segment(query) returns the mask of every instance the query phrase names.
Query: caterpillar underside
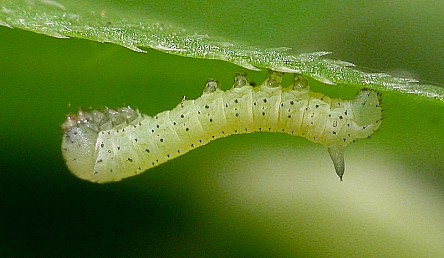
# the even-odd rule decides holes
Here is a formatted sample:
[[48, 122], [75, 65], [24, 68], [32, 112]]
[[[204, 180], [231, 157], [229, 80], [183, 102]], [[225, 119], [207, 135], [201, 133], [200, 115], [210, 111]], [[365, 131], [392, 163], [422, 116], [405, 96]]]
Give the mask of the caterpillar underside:
[[311, 92], [304, 76], [296, 74], [294, 81], [289, 87], [282, 87], [281, 82], [283, 73], [271, 72], [265, 81], [258, 87], [251, 86], [243, 73], [236, 75], [233, 87], [226, 91], [220, 90], [215, 80], [208, 80], [201, 97], [195, 100], [184, 100], [170, 111], [162, 112], [153, 117], [144, 115], [129, 107], [124, 107], [116, 110], [106, 109], [100, 112], [96, 110], [70, 115], [62, 126], [64, 133], [62, 144], [62, 152], [67, 165], [73, 174], [83, 179], [99, 183], [115, 181], [138, 174], [218, 138], [233, 134], [250, 133], [259, 131], [284, 133], [304, 137], [313, 142], [320, 143], [327, 147], [338, 176], [341, 180], [344, 172], [344, 148], [358, 138], [366, 138], [379, 128], [382, 116], [378, 93], [368, 90], [361, 90], [353, 100], [332, 99], [319, 93]]

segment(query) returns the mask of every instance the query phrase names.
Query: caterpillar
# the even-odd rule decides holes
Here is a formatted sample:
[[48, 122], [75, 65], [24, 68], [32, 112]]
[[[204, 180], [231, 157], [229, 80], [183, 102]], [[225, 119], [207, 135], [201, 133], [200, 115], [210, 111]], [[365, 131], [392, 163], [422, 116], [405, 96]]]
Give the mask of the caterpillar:
[[382, 112], [380, 104], [380, 94], [366, 89], [360, 90], [355, 98], [350, 100], [331, 99], [327, 96], [310, 91], [307, 78], [295, 73], [293, 82], [287, 87], [281, 86], [283, 73], [271, 71], [265, 81], [257, 87], [251, 86], [245, 74], [236, 74], [232, 89], [225, 91], [220, 90], [217, 80], [210, 80], [206, 83], [202, 96], [194, 100], [183, 100], [172, 110], [162, 112], [152, 117], [142, 114], [137, 110], [127, 107], [123, 107], [116, 110], [107, 108], [102, 111], [93, 110], [88, 112], [80, 111], [74, 115], [68, 115], [63, 125], [62, 153], [68, 168], [73, 174], [80, 178], [98, 183], [117, 181], [138, 174], [218, 138], [236, 134], [261, 132], [278, 132], [304, 137], [313, 142], [322, 144], [327, 147], [337, 174], [341, 181], [345, 170], [344, 157], [345, 147], [356, 139], [368, 137], [379, 128], [382, 118]]

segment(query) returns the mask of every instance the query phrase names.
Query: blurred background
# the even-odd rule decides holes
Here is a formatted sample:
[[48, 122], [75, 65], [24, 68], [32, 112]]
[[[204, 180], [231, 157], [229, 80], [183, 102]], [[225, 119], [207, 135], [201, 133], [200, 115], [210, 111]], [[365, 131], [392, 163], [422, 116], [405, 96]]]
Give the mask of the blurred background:
[[[220, 139], [142, 174], [113, 184], [97, 185], [77, 179], [67, 170], [60, 152], [61, 134], [60, 126], [66, 115], [81, 108], [130, 105], [150, 115], [175, 107], [184, 95], [190, 99], [199, 97], [208, 78], [217, 78], [224, 89], [230, 89], [236, 72], [247, 72], [250, 80], [261, 84], [267, 72], [251, 72], [225, 62], [177, 57], [149, 49], [147, 54], [136, 53], [122, 47], [77, 39], [57, 39], [20, 30], [0, 27], [0, 140], [2, 144], [0, 151], [0, 253], [5, 256], [170, 257], [285, 257], [353, 256], [444, 257], [444, 104], [405, 95], [383, 92], [384, 119], [380, 130], [370, 139], [358, 141], [347, 148], [345, 182], [339, 182], [325, 148], [301, 138], [287, 135], [259, 133]], [[345, 0], [332, 3], [321, 1], [302, 2], [246, 1], [239, 3], [208, 3], [203, 1], [164, 3], [132, 1], [113, 2], [113, 8], [166, 21], [199, 33], [233, 42], [241, 42], [260, 47], [291, 47], [293, 52], [332, 51], [331, 58], [352, 62], [366, 70], [390, 72], [440, 85], [444, 84], [442, 35], [444, 28], [444, 4], [440, 1], [385, 1], [357, 3]], [[352, 98], [359, 88], [354, 86], [329, 86], [310, 80], [312, 89], [335, 97]], [[104, 6], [111, 4], [105, 1], [98, 3]]]

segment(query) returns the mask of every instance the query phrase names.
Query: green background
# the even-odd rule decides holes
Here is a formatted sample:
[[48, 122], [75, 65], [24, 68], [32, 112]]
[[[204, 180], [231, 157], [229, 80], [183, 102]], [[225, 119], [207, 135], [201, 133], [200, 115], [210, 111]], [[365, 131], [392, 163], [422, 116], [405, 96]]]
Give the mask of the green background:
[[[358, 141], [347, 149], [344, 182], [339, 182], [325, 148], [301, 138], [278, 134], [254, 134], [229, 137], [216, 141], [138, 176], [114, 184], [96, 185], [75, 178], [65, 167], [60, 151], [61, 133], [60, 126], [66, 115], [81, 108], [129, 105], [151, 115], [174, 107], [183, 97], [198, 98], [208, 77], [218, 79], [224, 89], [230, 88], [234, 74], [246, 70], [226, 62], [179, 57], [150, 50], [146, 54], [136, 53], [122, 47], [77, 39], [57, 39], [29, 32], [0, 27], [0, 135], [1, 147], [0, 214], [0, 253], [6, 256], [143, 256], [281, 257], [286, 256], [384, 256], [411, 257], [444, 256], [444, 104], [395, 93], [383, 93], [384, 120], [380, 129], [371, 139]], [[442, 43], [444, 7], [441, 1], [382, 1], [357, 4], [353, 1], [286, 3], [247, 1], [240, 3], [194, 1], [161, 4], [122, 1], [114, 7], [125, 12], [171, 22], [203, 34], [263, 47], [292, 47], [295, 53], [326, 50], [334, 52], [333, 57], [378, 70], [412, 75], [416, 78], [440, 84], [444, 83], [444, 51]], [[351, 99], [359, 88], [341, 85], [332, 87], [310, 80], [313, 90]], [[259, 83], [265, 78], [266, 72], [248, 72], [249, 78]]]

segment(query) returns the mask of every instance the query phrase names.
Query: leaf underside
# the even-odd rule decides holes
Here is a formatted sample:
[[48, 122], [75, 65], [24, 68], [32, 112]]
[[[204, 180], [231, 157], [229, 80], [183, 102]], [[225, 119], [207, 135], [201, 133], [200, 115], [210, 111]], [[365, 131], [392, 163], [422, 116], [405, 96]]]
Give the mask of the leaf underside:
[[119, 10], [114, 10], [108, 6], [104, 7], [96, 5], [92, 2], [84, 1], [80, 4], [72, 0], [69, 7], [52, 0], [25, 1], [11, 0], [0, 0], [1, 5], [0, 14], [0, 25], [12, 28], [17, 28], [60, 38], [75, 37], [101, 42], [108, 42], [120, 45], [139, 52], [145, 52], [143, 48], [150, 48], [172, 54], [196, 58], [215, 59], [229, 62], [251, 70], [257, 70], [263, 68], [290, 73], [299, 73], [328, 84], [360, 85], [370, 89], [402, 92], [440, 101], [444, 101], [444, 88], [436, 86], [421, 84], [413, 79], [395, 77], [384, 73], [369, 73], [356, 70], [351, 63], [338, 60], [333, 60], [323, 57], [330, 52], [305, 53], [296, 55], [289, 53], [288, 48], [270, 48], [266, 49], [253, 47], [240, 43], [230, 43], [212, 38], [207, 35], [199, 35], [174, 26], [129, 14]]

